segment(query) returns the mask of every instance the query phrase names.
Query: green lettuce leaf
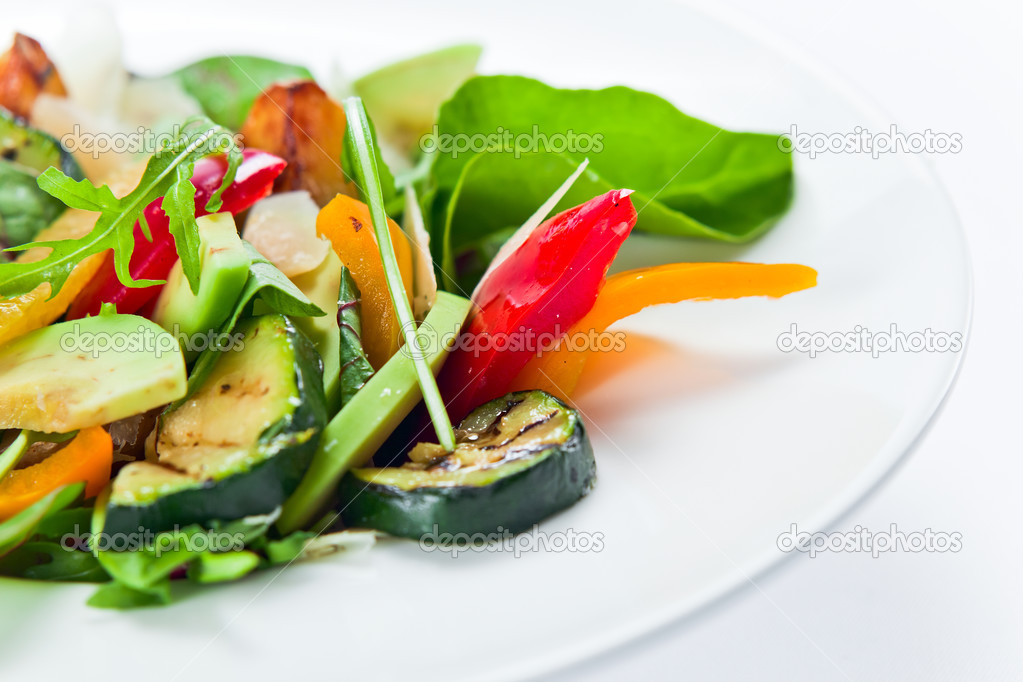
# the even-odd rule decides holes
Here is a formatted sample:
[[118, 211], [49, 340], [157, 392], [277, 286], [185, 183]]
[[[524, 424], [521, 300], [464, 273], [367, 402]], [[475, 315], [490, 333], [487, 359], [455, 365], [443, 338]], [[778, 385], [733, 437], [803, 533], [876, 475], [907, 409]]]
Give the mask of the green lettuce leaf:
[[210, 119], [223, 126], [236, 130], [241, 127], [255, 100], [265, 88], [276, 82], [294, 79], [312, 79], [312, 74], [304, 67], [261, 57], [224, 55], [206, 58], [178, 69], [170, 76], [179, 82], [184, 90], [197, 100], [203, 110]]
[[[530, 214], [580, 160], [590, 158], [590, 168], [559, 206], [561, 210], [613, 187], [636, 190], [633, 200], [640, 212], [637, 229], [655, 233], [741, 242], [754, 238], [775, 223], [790, 205], [793, 188], [791, 156], [778, 148], [776, 135], [731, 132], [687, 115], [656, 95], [619, 86], [600, 90], [560, 90], [528, 78], [513, 76], [486, 76], [469, 79], [440, 110], [431, 177], [435, 194], [431, 213], [436, 237], [448, 231], [453, 252], [459, 244], [472, 243], [499, 226], [506, 229]], [[453, 151], [458, 139], [478, 141], [477, 148], [490, 136], [485, 151]]]

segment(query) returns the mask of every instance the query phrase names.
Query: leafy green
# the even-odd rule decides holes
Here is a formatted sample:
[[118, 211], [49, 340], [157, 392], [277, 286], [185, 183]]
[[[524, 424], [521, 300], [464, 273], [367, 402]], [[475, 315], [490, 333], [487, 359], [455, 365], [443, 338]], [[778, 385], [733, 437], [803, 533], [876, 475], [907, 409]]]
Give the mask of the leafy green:
[[405, 338], [406, 345], [411, 356], [424, 400], [437, 434], [439, 443], [449, 452], [455, 448], [454, 432], [435, 378], [428, 365], [423, 352], [425, 339], [421, 337], [408, 300], [390, 237], [377, 162], [377, 153], [371, 128], [362, 102], [357, 96], [345, 100], [344, 107], [348, 124], [347, 137], [354, 152], [352, 156], [358, 185], [366, 196], [382, 261], [387, 287]]
[[40, 442], [60, 443], [71, 439], [79, 432], [75, 431], [62, 434], [37, 432], [22, 430], [17, 436], [0, 455], [0, 478], [4, 477], [10, 470], [14, 468], [33, 443]]
[[66, 207], [62, 202], [41, 190], [38, 185], [34, 174], [26, 173], [7, 163], [0, 163], [0, 248], [27, 243], [65, 211]]
[[[89, 601], [90, 605], [101, 608], [124, 609], [165, 605], [172, 600], [171, 575], [186, 566], [186, 573], [194, 582], [209, 583], [237, 579], [257, 568], [263, 562], [258, 555], [237, 547], [228, 551], [216, 551], [221, 543], [212, 535], [230, 536], [233, 544], [265, 543], [264, 536], [279, 514], [278, 510], [272, 514], [210, 524], [209, 531], [197, 525], [159, 533], [149, 538], [141, 538], [126, 551], [117, 551], [94, 545], [95, 554], [103, 568], [113, 578], [113, 582], [100, 588]], [[93, 530], [99, 537], [105, 520], [106, 500], [98, 500], [93, 518]], [[206, 541], [199, 541], [199, 535], [208, 535]]]
[[293, 532], [281, 539], [267, 542], [263, 549], [270, 563], [275, 565], [291, 563], [299, 558], [308, 542], [316, 537], [317, 533], [299, 530]]
[[267, 86], [279, 81], [297, 79], [312, 79], [312, 74], [304, 67], [261, 57], [224, 55], [206, 58], [181, 68], [171, 74], [181, 85], [184, 90], [195, 98], [210, 119], [223, 126], [236, 130], [241, 127], [255, 100]]
[[50, 541], [32, 541], [22, 545], [0, 560], [0, 574], [9, 576], [35, 580], [89, 582], [107, 582], [109, 576], [93, 555], [89, 552], [63, 546], [59, 543]]
[[79, 498], [84, 490], [84, 483], [74, 483], [57, 488], [27, 508], [0, 524], [0, 556], [6, 555], [31, 537], [40, 523], [48, 516], [66, 507]]
[[[441, 262], [448, 290], [472, 291], [503, 243], [543, 205], [547, 209], [540, 214], [533, 227], [539, 224], [555, 206], [575, 206], [612, 189], [581, 164], [566, 156], [532, 153], [516, 159], [507, 154], [481, 154], [473, 158], [465, 166], [442, 218], [436, 222], [441, 228]], [[456, 287], [448, 275], [453, 275], [457, 281]]]
[[[217, 332], [222, 340], [233, 331], [238, 321], [246, 311], [260, 307], [257, 313], [276, 312], [291, 316], [306, 317], [318, 317], [327, 314], [310, 301], [297, 286], [249, 243], [242, 241], [252, 260], [248, 277], [231, 314]], [[167, 407], [168, 412], [180, 405], [200, 387], [213, 369], [222, 352], [212, 344], [197, 359], [189, 376], [186, 396]]]
[[87, 256], [113, 249], [116, 275], [122, 284], [129, 287], [144, 287], [162, 283], [148, 280], [133, 280], [128, 268], [134, 244], [134, 224], [140, 220], [144, 234], [151, 238], [143, 213], [148, 204], [163, 197], [162, 208], [168, 215], [170, 227], [183, 268], [193, 292], [197, 291], [199, 274], [199, 237], [194, 212], [194, 189], [190, 180], [196, 161], [211, 154], [227, 152], [229, 163], [223, 182], [204, 208], [213, 213], [220, 208], [222, 191], [232, 183], [242, 154], [228, 131], [203, 117], [186, 122], [179, 135], [152, 156], [137, 187], [119, 200], [107, 186], [96, 187], [88, 179], [76, 181], [54, 167], [47, 168], [38, 178], [38, 186], [70, 207], [101, 213], [92, 230], [81, 238], [27, 244], [11, 247], [6, 251], [21, 251], [35, 247], [48, 247], [52, 250], [43, 259], [31, 262], [0, 263], [0, 297], [10, 298], [30, 292], [45, 281], [51, 284], [51, 297], [58, 292], [76, 265]]
[[244, 550], [221, 553], [213, 553], [209, 552], [202, 554], [189, 565], [187, 576], [193, 581], [204, 584], [224, 582], [240, 579], [257, 568], [261, 562], [261, 557], [253, 552]]
[[361, 340], [361, 295], [348, 267], [342, 267], [338, 300], [338, 311], [337, 316], [340, 333], [340, 383], [341, 403], [343, 407], [365, 384], [374, 373], [366, 355]]
[[88, 531], [93, 511], [92, 506], [84, 506], [52, 512], [42, 520], [35, 530], [35, 537], [43, 539], [60, 540], [69, 534], [79, 536]]
[[151, 544], [143, 544], [144, 538], [138, 538], [137, 546], [121, 551], [96, 547], [95, 554], [100, 564], [116, 582], [137, 592], [149, 594], [163, 603], [168, 603], [170, 599], [169, 579], [173, 572], [207, 550], [197, 548], [200, 543], [192, 542], [195, 537], [207, 532], [196, 524], [182, 529], [156, 534]]
[[349, 529], [334, 532], [294, 531], [282, 539], [268, 542], [263, 546], [263, 551], [271, 565], [287, 564], [297, 561], [316, 558], [341, 551], [364, 549], [374, 544], [377, 536], [375, 531], [360, 529]]
[[110, 582], [101, 586], [87, 601], [88, 605], [97, 608], [116, 609], [121, 610], [159, 606], [167, 605], [171, 600], [170, 584], [169, 580], [165, 580], [144, 591], [135, 589], [116, 581]]
[[[684, 114], [659, 96], [618, 86], [600, 90], [561, 90], [522, 76], [490, 76], [470, 78], [440, 110], [436, 151], [433, 155], [432, 177], [436, 190], [432, 212], [435, 236], [446, 213], [452, 213], [452, 243], [469, 243], [497, 229], [517, 224], [560, 183], [568, 168], [588, 157], [592, 166], [558, 207], [565, 208], [613, 187], [636, 189], [633, 199], [640, 213], [637, 228], [650, 232], [740, 242], [750, 240], [774, 224], [790, 205], [793, 187], [791, 155], [779, 149], [774, 135], [731, 132]], [[454, 144], [475, 135], [490, 136], [487, 151], [453, 152]], [[447, 203], [457, 200], [465, 204], [449, 209]], [[498, 205], [487, 204], [489, 198], [498, 198]], [[460, 197], [453, 196], [461, 183]]]

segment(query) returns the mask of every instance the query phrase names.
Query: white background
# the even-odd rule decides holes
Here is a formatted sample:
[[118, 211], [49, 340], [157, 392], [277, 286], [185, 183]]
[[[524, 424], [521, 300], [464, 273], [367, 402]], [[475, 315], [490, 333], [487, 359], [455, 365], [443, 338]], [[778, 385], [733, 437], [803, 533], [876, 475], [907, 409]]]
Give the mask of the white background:
[[[903, 132], [930, 130], [963, 135], [963, 152], [930, 159], [951, 193], [970, 240], [976, 280], [973, 332], [961, 376], [939, 419], [915, 452], [877, 494], [835, 524], [834, 530], [852, 530], [857, 524], [879, 532], [895, 522], [905, 532], [932, 530], [962, 533], [963, 549], [955, 554], [921, 554], [793, 556], [746, 588], [669, 628], [549, 678], [570, 680], [675, 679], [708, 680], [1023, 680], [1023, 584], [1018, 577], [1023, 550], [1014, 525], [1023, 515], [1021, 441], [1016, 432], [1019, 408], [1021, 305], [1023, 275], [1016, 259], [1023, 250], [1019, 198], [1023, 193], [1020, 67], [1023, 63], [1023, 9], [985, 0], [964, 4], [869, 0], [857, 3], [725, 1], [708, 7], [709, 13], [771, 33], [838, 73], [880, 104]], [[580, 11], [607, 16], [630, 11], [628, 3], [590, 4]], [[281, 20], [298, 20], [279, 2]]]
[[1023, 680], [1023, 552], [1018, 523], [1023, 519], [1020, 372], [1020, 342], [1023, 337], [1023, 270], [1020, 266], [1023, 126], [1023, 9], [1018, 4], [983, 0], [966, 3], [866, 0], [856, 3], [725, 0], [707, 11], [768, 31], [846, 78], [882, 106], [901, 130], [959, 132], [963, 137], [963, 152], [929, 159], [950, 192], [967, 232], [975, 274], [974, 320], [967, 355], [957, 384], [940, 417], [914, 453], [876, 494], [832, 527], [840, 532], [861, 525], [877, 532], [895, 522], [902, 531], [938, 530], [963, 533], [963, 549], [956, 554], [921, 554], [793, 556], [767, 575], [703, 612], [654, 635], [562, 672], [551, 679], [595, 681], [633, 679], [748, 680], [921, 680]]

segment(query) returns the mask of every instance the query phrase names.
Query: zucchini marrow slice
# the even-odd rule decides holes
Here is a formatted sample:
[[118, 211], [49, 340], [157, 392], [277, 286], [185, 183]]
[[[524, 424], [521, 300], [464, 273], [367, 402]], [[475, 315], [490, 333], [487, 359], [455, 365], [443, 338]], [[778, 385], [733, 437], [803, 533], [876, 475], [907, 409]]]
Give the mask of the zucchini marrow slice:
[[484, 404], [468, 415], [456, 430], [458, 444], [454, 452], [446, 454], [436, 445], [419, 443], [409, 454], [411, 461], [399, 467], [354, 469], [342, 480], [339, 490], [342, 517], [346, 526], [373, 528], [399, 537], [418, 538], [430, 533], [494, 533], [502, 530], [517, 533], [576, 502], [595, 486], [596, 468], [591, 447], [579, 414], [551, 395], [540, 391], [524, 391], [509, 394]]
[[[37, 184], [37, 177], [51, 165], [77, 181], [85, 176], [70, 153], [54, 137], [29, 127], [5, 111], [0, 110], [0, 248], [27, 243], [36, 237], [38, 233], [67, 209], [63, 202], [42, 190]], [[0, 262], [7, 260], [8, 254], [2, 254]]]
[[192, 397], [160, 417], [156, 438], [156, 461], [136, 462], [125, 466], [114, 480], [106, 516], [105, 533], [136, 532], [140, 527], [156, 532], [195, 523], [207, 525], [214, 520], [229, 520], [272, 512], [294, 491], [309, 464], [326, 421], [321, 360], [309, 341], [283, 315], [275, 314], [250, 319], [236, 327], [238, 345], [222, 354], [209, 377]]

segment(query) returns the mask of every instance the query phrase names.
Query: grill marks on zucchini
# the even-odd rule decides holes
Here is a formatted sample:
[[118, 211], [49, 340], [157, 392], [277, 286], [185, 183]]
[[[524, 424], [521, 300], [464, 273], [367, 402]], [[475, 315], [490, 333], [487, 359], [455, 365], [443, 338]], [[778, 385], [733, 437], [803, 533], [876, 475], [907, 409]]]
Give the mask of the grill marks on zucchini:
[[214, 520], [227, 520], [274, 511], [294, 490], [308, 466], [326, 419], [320, 358], [310, 344], [284, 316], [277, 314], [254, 318], [238, 326], [241, 348], [224, 352], [202, 387], [189, 399], [160, 418], [156, 439], [157, 461], [128, 464], [114, 481], [106, 528], [134, 528], [142, 526], [154, 531], [195, 523], [206, 524]]
[[573, 504], [593, 488], [596, 472], [592, 451], [579, 415], [557, 399], [541, 391], [516, 392], [486, 403], [469, 414], [456, 429], [457, 449], [446, 454], [436, 445], [419, 443], [408, 455], [411, 461], [399, 467], [353, 470], [340, 485], [342, 517], [347, 525], [373, 528], [398, 536], [417, 538], [429, 532], [491, 533], [503, 529], [516, 533]]

